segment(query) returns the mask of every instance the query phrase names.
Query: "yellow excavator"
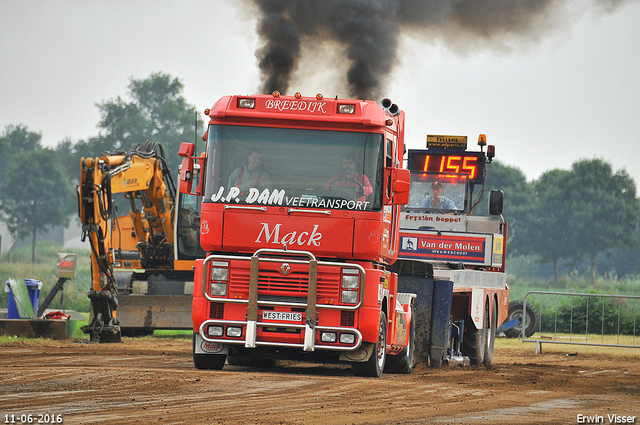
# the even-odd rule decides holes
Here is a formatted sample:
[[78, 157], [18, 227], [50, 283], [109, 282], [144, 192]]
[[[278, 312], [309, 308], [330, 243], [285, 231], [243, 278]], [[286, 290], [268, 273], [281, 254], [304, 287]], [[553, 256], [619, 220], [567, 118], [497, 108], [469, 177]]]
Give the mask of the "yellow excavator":
[[[165, 159], [162, 146], [158, 143], [144, 142], [131, 150], [107, 152], [98, 158], [82, 158], [80, 181], [78, 188], [79, 214], [82, 227], [82, 241], [89, 240], [91, 249], [91, 286], [88, 294], [91, 309], [89, 324], [81, 329], [94, 340], [102, 342], [119, 342], [122, 336], [139, 336], [151, 334], [155, 329], [191, 329], [191, 303], [193, 291], [193, 267], [195, 259], [205, 257], [199, 242], [200, 212], [200, 196], [177, 194]], [[118, 215], [122, 209], [127, 213]]]

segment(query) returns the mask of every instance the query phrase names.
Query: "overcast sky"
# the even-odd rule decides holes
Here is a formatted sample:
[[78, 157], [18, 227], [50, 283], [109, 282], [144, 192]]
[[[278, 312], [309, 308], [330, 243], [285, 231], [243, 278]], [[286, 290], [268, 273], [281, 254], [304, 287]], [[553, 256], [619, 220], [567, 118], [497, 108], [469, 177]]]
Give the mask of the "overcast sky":
[[[640, 1], [631, 1], [609, 13], [581, 8], [581, 0], [573, 1], [574, 18], [558, 23], [539, 40], [519, 40], [509, 52], [485, 49], [458, 55], [446, 44], [421, 40], [415, 33], [401, 36], [397, 64], [385, 84], [387, 96], [406, 112], [406, 141], [411, 149], [425, 147], [426, 133], [468, 135], [473, 147], [479, 133], [486, 133], [489, 144], [496, 145], [497, 159], [521, 169], [531, 181], [552, 168], [568, 169], [575, 160], [598, 157], [611, 163], [615, 169], [625, 168], [639, 184], [640, 180]], [[236, 1], [113, 0], [109, 1], [61, 0], [0, 0], [0, 130], [11, 124], [26, 124], [31, 131], [41, 132], [43, 145], [54, 146], [66, 137], [75, 142], [98, 134], [99, 111], [94, 104], [119, 96], [126, 98], [130, 78], [145, 79], [153, 72], [169, 73], [183, 82], [185, 99], [202, 112], [223, 95], [256, 93], [261, 82], [255, 53], [258, 43], [255, 12]], [[289, 90], [305, 94], [347, 97], [344, 80], [346, 65], [337, 63], [333, 72], [319, 72], [314, 63], [336, 61], [336, 46], [326, 46], [305, 58]]]

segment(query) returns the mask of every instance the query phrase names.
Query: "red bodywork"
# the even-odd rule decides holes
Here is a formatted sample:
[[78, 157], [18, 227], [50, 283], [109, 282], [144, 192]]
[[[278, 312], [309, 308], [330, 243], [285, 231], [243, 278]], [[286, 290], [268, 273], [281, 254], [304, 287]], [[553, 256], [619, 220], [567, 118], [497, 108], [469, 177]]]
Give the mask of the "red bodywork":
[[[216, 102], [209, 113], [208, 143], [199, 182], [192, 190], [206, 195], [201, 210], [201, 244], [209, 257], [196, 261], [193, 306], [193, 329], [204, 341], [217, 347], [227, 344], [247, 347], [284, 347], [306, 351], [324, 350], [347, 353], [356, 353], [364, 342], [375, 343], [378, 337], [380, 312], [384, 311], [389, 320], [387, 331], [387, 351], [393, 354], [408, 345], [408, 327], [411, 320], [409, 305], [397, 302], [397, 276], [385, 268], [397, 259], [399, 204], [406, 203], [409, 187], [409, 172], [401, 168], [404, 146], [404, 113], [392, 114], [370, 101], [267, 96], [227, 96]], [[293, 175], [294, 164], [277, 169], [278, 149], [286, 154], [299, 145], [276, 145], [271, 134], [287, 135], [289, 131], [321, 138], [336, 131], [346, 147], [360, 153], [349, 144], [349, 136], [368, 138], [363, 153], [363, 174], [369, 172], [375, 191], [364, 204], [362, 193], [352, 199], [322, 198], [313, 194], [326, 190], [325, 180], [314, 189], [308, 181], [297, 185], [295, 180], [322, 173], [328, 165], [317, 162], [298, 177]], [[227, 164], [241, 155], [232, 150], [246, 142], [247, 137], [260, 138], [261, 155], [271, 162], [267, 169], [273, 187], [266, 189], [256, 187], [254, 196], [242, 197], [225, 184], [233, 167]], [[380, 140], [378, 156], [368, 156], [371, 144], [370, 140]], [[302, 137], [299, 142], [311, 152], [324, 152]], [[243, 134], [231, 143], [216, 133]], [[337, 341], [322, 341], [322, 332], [336, 333]], [[342, 299], [346, 290], [357, 293], [354, 298]], [[337, 149], [332, 155], [338, 159], [345, 153]], [[338, 113], [345, 104], [351, 113]], [[316, 190], [299, 196], [297, 190]], [[211, 285], [223, 288], [213, 295]], [[342, 286], [356, 285], [355, 289]]]

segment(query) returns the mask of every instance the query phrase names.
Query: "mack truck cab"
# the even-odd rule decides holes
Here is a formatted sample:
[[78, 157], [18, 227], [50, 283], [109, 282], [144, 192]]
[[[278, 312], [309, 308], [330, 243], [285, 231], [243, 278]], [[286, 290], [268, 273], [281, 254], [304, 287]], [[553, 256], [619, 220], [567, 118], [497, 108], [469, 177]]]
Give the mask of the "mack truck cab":
[[374, 101], [302, 96], [286, 96], [276, 92], [269, 95], [224, 96], [205, 112], [209, 118], [204, 155], [196, 156], [194, 144], [183, 144], [180, 192], [202, 196], [200, 231], [200, 241], [207, 257], [196, 261], [193, 302], [193, 356], [196, 369], [220, 369], [228, 364], [252, 364], [274, 359], [352, 363], [355, 374], [380, 377], [384, 369], [409, 373], [413, 367], [412, 308], [416, 295], [398, 292], [397, 275], [387, 269], [400, 252], [399, 235], [400, 206], [409, 201], [410, 173], [403, 166], [404, 140], [404, 113], [388, 99], [378, 105]]

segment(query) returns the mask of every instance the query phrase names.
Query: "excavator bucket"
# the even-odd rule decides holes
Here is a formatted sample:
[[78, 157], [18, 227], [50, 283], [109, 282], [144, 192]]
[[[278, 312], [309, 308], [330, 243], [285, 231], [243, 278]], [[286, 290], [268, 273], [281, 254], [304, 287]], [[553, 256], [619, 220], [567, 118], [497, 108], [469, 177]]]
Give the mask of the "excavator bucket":
[[103, 323], [101, 325], [98, 321], [94, 320], [89, 325], [81, 327], [81, 329], [85, 334], [89, 334], [91, 337], [91, 341], [101, 343], [122, 342], [121, 335], [121, 330], [119, 325], [107, 325]]
[[115, 313], [118, 306], [117, 297], [112, 293], [108, 291], [90, 291], [88, 295], [91, 300], [91, 312], [89, 324], [80, 328], [84, 333], [90, 335], [93, 342], [121, 342], [121, 329]]

